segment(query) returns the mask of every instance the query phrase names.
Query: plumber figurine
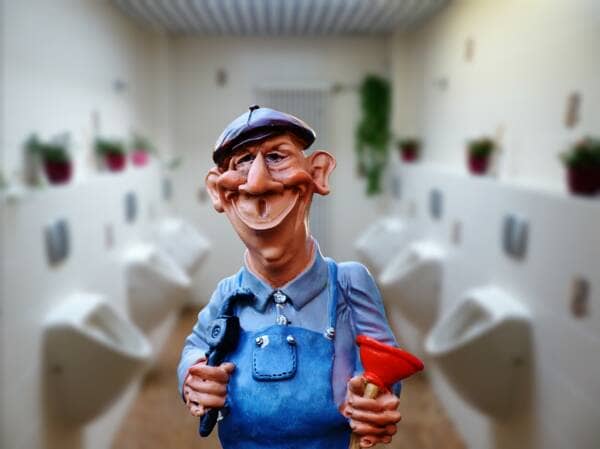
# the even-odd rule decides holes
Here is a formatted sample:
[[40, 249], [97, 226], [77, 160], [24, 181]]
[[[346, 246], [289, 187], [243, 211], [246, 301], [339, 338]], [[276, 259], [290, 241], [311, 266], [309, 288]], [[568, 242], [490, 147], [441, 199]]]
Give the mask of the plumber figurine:
[[[229, 124], [217, 141], [213, 155], [215, 165], [206, 175], [206, 185], [215, 209], [224, 212], [246, 247], [243, 266], [236, 274], [220, 281], [208, 304], [200, 313], [192, 332], [186, 339], [178, 369], [179, 389], [191, 414], [201, 417], [213, 410], [219, 410], [219, 438], [224, 449], [347, 449], [352, 431], [360, 437], [360, 447], [368, 448], [378, 443], [390, 443], [399, 419], [398, 384], [373, 399], [363, 398], [364, 381], [355, 338], [361, 333], [389, 345], [398, 346], [387, 322], [379, 291], [365, 266], [355, 262], [337, 263], [321, 254], [317, 241], [310, 234], [308, 217], [313, 194], [328, 195], [329, 177], [336, 165], [334, 157], [325, 151], [315, 150], [308, 156], [304, 151], [315, 141], [315, 132], [299, 118], [272, 109], [253, 106], [248, 111]], [[239, 318], [240, 330], [236, 344], [216, 367], [207, 362], [224, 309]]]

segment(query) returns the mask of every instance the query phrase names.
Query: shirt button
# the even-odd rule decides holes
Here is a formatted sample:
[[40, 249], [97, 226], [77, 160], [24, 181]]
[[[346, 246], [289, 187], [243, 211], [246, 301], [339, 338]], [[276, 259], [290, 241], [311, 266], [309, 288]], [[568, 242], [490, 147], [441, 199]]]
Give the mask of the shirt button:
[[287, 299], [286, 295], [282, 292], [278, 290], [274, 292], [273, 297], [275, 303], [278, 304], [283, 304], [285, 303]]

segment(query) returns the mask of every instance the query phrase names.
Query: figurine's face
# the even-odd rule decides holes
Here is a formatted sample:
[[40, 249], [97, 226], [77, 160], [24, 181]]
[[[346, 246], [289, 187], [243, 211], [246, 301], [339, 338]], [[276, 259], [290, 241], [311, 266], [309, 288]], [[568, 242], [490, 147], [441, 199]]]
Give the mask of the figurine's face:
[[206, 179], [208, 189], [217, 212], [225, 212], [237, 232], [249, 248], [285, 241], [280, 234], [285, 233], [292, 236], [308, 232], [308, 213], [313, 193], [329, 194], [328, 178], [335, 165], [334, 157], [324, 151], [316, 151], [310, 156], [305, 156], [301, 142], [292, 135], [284, 133], [241, 148], [219, 166], [210, 170]]

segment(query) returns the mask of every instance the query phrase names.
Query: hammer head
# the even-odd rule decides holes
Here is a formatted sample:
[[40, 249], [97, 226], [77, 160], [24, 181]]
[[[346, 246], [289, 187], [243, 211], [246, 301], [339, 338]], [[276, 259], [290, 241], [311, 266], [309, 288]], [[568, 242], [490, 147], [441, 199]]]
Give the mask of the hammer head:
[[360, 355], [363, 366], [365, 370], [364, 376], [368, 382], [375, 384], [380, 388], [387, 388], [396, 382], [412, 375], [424, 369], [423, 362], [415, 356], [404, 350], [381, 343], [374, 339], [363, 335], [359, 335], [356, 341], [360, 348]]

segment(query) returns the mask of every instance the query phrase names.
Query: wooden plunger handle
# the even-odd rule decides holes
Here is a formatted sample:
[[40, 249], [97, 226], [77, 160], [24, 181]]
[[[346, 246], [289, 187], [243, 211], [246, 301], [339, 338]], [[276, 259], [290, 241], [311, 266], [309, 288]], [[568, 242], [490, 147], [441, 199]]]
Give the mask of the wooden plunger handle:
[[[363, 395], [364, 398], [372, 399], [376, 398], [379, 392], [379, 387], [372, 383], [366, 381], [365, 389]], [[360, 449], [360, 442], [361, 436], [354, 433], [352, 433], [350, 442], [349, 449]]]

